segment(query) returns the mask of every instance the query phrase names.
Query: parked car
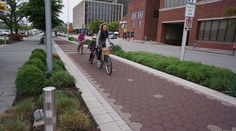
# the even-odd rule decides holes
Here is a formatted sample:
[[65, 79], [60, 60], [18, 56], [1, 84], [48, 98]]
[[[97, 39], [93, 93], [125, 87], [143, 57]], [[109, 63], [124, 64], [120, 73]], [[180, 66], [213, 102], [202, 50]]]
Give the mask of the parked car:
[[5, 36], [10, 34], [11, 33], [7, 30], [0, 30], [0, 36]]
[[113, 32], [109, 32], [109, 38], [112, 39], [117, 39], [117, 35]]

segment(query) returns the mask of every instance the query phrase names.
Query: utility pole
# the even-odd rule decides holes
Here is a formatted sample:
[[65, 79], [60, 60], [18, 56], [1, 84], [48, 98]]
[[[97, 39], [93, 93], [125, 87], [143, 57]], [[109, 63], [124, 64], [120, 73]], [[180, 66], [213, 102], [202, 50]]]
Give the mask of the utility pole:
[[52, 36], [51, 32], [52, 34], [51, 19], [51, 0], [45, 0], [45, 18], [46, 22], [45, 20], [46, 24], [46, 44], [47, 60], [47, 68], [48, 72], [52, 72], [53, 68], [52, 70]]

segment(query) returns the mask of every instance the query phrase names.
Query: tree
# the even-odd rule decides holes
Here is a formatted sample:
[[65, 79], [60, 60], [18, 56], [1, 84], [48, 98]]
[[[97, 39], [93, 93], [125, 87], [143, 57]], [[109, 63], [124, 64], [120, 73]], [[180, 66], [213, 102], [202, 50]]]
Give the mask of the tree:
[[118, 25], [119, 27], [118, 22], [115, 21], [110, 23], [109, 22], [108, 27], [109, 31], [113, 31], [113, 32], [118, 30]]
[[103, 22], [104, 24], [104, 21], [98, 20], [96, 20], [96, 21], [88, 23], [87, 26], [87, 28], [88, 30], [94, 32], [92, 33], [97, 33], [99, 29], [99, 27]]
[[12, 36], [13, 32], [14, 30], [17, 35], [19, 27], [19, 23], [24, 17], [24, 12], [23, 14], [25, 6], [26, 3], [22, 0], [6, 0], [8, 6], [8, 10], [6, 14], [4, 14], [0, 15], [0, 20], [2, 20], [4, 24], [6, 24], [9, 29], [10, 29], [11, 33]]
[[229, 16], [231, 16], [236, 15], [236, 7], [232, 7], [230, 8], [226, 8], [225, 10], [225, 14]]
[[[45, 22], [45, 5], [44, 0], [29, 0], [29, 1], [27, 5], [27, 12], [26, 10], [25, 14], [28, 18], [29, 21], [32, 22], [32, 26], [35, 28], [36, 28], [45, 32], [46, 31]], [[51, 9], [52, 9], [51, 12], [52, 24], [52, 28], [54, 28], [63, 24], [63, 21], [59, 19], [59, 15], [61, 12], [62, 7], [63, 9], [62, 0], [52, 0]]]

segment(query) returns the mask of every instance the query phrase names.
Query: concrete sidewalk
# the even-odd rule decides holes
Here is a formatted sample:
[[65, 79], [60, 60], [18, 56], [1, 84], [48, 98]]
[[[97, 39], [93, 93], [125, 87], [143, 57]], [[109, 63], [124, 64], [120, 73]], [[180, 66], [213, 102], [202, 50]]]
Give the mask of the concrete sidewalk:
[[33, 37], [27, 38], [26, 40], [12, 44], [3, 46], [0, 47], [0, 95], [0, 112], [4, 112], [8, 107], [12, 105], [15, 99], [16, 95], [16, 89], [15, 84], [16, 74], [18, 70], [18, 68], [22, 66], [23, 65], [30, 55], [32, 50], [36, 48], [41, 48], [45, 47], [42, 45], [38, 45], [39, 43], [40, 36], [35, 36]]
[[[90, 65], [88, 62], [88, 52], [81, 56], [76, 51], [76, 45], [61, 39], [57, 39], [56, 42], [67, 55], [87, 77], [94, 86], [109, 103], [112, 107], [125, 121], [132, 130], [151, 131], [210, 131], [236, 131], [236, 107], [201, 93], [192, 90], [185, 85], [181, 85], [157, 75], [153, 74], [135, 66], [119, 60], [112, 59], [114, 70], [113, 74], [109, 76], [105, 73], [104, 69], [100, 70], [97, 68], [96, 64]], [[104, 123], [109, 123], [109, 120]], [[112, 130], [111, 126], [110, 130]]]

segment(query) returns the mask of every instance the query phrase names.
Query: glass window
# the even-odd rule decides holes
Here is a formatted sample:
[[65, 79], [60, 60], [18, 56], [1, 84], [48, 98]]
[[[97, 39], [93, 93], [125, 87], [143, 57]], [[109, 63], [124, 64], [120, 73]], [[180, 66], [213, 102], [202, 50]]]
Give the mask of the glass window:
[[209, 40], [210, 36], [211, 26], [211, 21], [206, 21], [205, 23], [205, 27], [204, 31], [203, 40]]
[[141, 28], [142, 26], [142, 21], [140, 19], [138, 22], [138, 27]]
[[174, 6], [178, 6], [179, 4], [179, 0], [173, 0], [174, 4]]
[[215, 41], [217, 40], [217, 36], [219, 23], [219, 20], [214, 20], [216, 21], [212, 21], [212, 26], [211, 31], [210, 40]]
[[229, 42], [233, 42], [234, 41], [234, 37], [236, 26], [236, 19], [230, 19], [228, 22], [227, 30], [226, 35], [226, 40], [225, 41]]
[[200, 22], [200, 26], [199, 31], [198, 39], [201, 40], [203, 39], [203, 35], [205, 23], [205, 21], [201, 21], [203, 22]]
[[226, 28], [227, 24], [227, 20], [220, 20], [220, 22], [218, 32], [218, 36], [217, 40], [220, 41], [224, 41], [225, 39]]
[[138, 11], [138, 17], [139, 19], [143, 18], [143, 11]]
[[174, 7], [175, 5], [175, 0], [171, 0], [170, 7]]

